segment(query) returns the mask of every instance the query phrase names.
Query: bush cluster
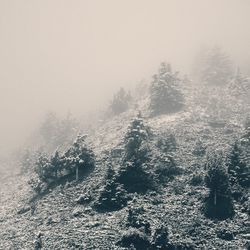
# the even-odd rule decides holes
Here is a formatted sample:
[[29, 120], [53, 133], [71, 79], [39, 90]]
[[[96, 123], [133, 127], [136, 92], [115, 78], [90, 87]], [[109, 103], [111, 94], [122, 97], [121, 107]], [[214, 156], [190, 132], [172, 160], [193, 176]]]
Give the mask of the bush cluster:
[[68, 150], [67, 150], [61, 155], [57, 150], [50, 158], [44, 154], [40, 154], [37, 161], [35, 165], [35, 171], [40, 181], [46, 183], [50, 184], [68, 176], [75, 175], [77, 181], [81, 175], [85, 173], [89, 170], [94, 168], [95, 164], [95, 157], [93, 151], [86, 145], [85, 140], [86, 136], [78, 136], [76, 140]]

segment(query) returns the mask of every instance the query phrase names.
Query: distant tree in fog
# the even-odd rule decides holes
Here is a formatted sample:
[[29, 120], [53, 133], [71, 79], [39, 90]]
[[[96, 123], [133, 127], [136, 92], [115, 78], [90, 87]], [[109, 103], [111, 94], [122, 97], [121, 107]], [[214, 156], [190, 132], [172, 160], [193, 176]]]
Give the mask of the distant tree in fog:
[[51, 112], [46, 115], [45, 119], [40, 128], [40, 135], [42, 136], [43, 142], [46, 148], [49, 152], [53, 151], [57, 148], [68, 142], [74, 138], [76, 134], [78, 125], [76, 120], [74, 119], [70, 113], [68, 113], [66, 117], [62, 119], [58, 117], [55, 113]]
[[233, 96], [238, 97], [247, 96], [250, 92], [250, 79], [247, 77], [243, 76], [239, 69], [238, 69], [235, 75], [229, 83], [228, 86], [228, 88], [230, 92]]
[[184, 105], [184, 98], [179, 86], [180, 80], [178, 77], [178, 72], [173, 72], [170, 64], [161, 63], [158, 74], [153, 76], [153, 80], [150, 87], [150, 108], [152, 115], [157, 115], [170, 113], [179, 111]]
[[111, 110], [113, 114], [117, 115], [121, 113], [126, 111], [129, 107], [129, 105], [131, 101], [132, 98], [130, 92], [127, 92], [123, 89], [125, 88], [120, 88], [120, 90], [114, 95], [110, 105]]
[[226, 53], [224, 53], [220, 47], [214, 46], [216, 47], [214, 47], [210, 49], [201, 51], [196, 62], [196, 74], [197, 74], [200, 81], [205, 84], [209, 86], [222, 86], [226, 85], [231, 78], [233, 74], [232, 63], [229, 57]]

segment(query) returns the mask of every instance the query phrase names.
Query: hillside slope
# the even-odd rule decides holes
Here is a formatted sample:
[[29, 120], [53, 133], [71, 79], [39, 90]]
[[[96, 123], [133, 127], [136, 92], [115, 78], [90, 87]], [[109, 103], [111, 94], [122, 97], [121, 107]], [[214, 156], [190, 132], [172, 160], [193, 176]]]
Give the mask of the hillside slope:
[[[205, 119], [197, 119], [198, 114], [202, 113], [201, 110], [191, 112], [189, 108], [184, 111], [170, 115], [164, 115], [154, 118], [145, 118], [145, 122], [151, 129], [155, 137], [171, 132], [175, 135], [178, 147], [176, 153], [176, 160], [183, 171], [183, 173], [167, 183], [157, 192], [149, 192], [144, 195], [134, 194], [133, 200], [129, 202], [128, 206], [118, 211], [105, 213], [99, 213], [92, 208], [91, 203], [81, 205], [76, 202], [79, 197], [91, 193], [92, 198], [98, 195], [98, 191], [102, 188], [106, 169], [103, 160], [114, 148], [122, 146], [124, 136], [131, 120], [137, 112], [130, 110], [104, 123], [88, 138], [88, 142], [92, 146], [97, 157], [97, 165], [94, 171], [80, 182], [63, 183], [55, 188], [39, 199], [31, 202], [32, 192], [27, 183], [29, 178], [18, 174], [18, 169], [1, 166], [0, 185], [1, 194], [0, 199], [1, 204], [0, 217], [0, 249], [33, 249], [34, 241], [38, 232], [42, 233], [42, 241], [44, 249], [120, 249], [115, 244], [126, 229], [125, 223], [129, 207], [141, 209], [143, 217], [148, 221], [153, 229], [162, 221], [166, 222], [169, 227], [171, 241], [185, 245], [184, 249], [208, 249], [241, 249], [249, 242], [250, 234], [250, 225], [248, 215], [241, 211], [239, 204], [235, 202], [236, 214], [232, 220], [214, 221], [205, 218], [201, 211], [203, 200], [207, 193], [207, 189], [202, 185], [191, 185], [191, 179], [196, 174], [203, 174], [204, 157], [193, 154], [198, 141], [202, 140], [203, 145], [207, 148], [212, 148], [221, 146], [228, 147], [242, 130], [242, 125], [233, 123], [231, 130], [226, 132], [224, 127], [211, 127]], [[224, 229], [234, 234], [233, 240], [221, 239], [220, 234]]]

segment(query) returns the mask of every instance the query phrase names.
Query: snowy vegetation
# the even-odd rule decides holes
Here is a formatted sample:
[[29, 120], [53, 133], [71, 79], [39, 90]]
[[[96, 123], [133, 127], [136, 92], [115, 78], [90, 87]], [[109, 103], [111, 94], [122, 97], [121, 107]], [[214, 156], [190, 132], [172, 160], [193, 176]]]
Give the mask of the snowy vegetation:
[[[135, 98], [123, 89], [115, 94], [110, 107], [114, 115], [108, 117], [87, 136], [76, 136], [79, 123], [69, 116], [61, 120], [53, 114], [49, 114], [39, 131], [42, 142], [33, 149], [25, 149], [19, 163], [22, 175], [16, 173], [10, 176], [5, 171], [0, 180], [8, 179], [14, 184], [2, 188], [9, 198], [0, 200], [5, 205], [6, 213], [0, 213], [0, 229], [1, 249], [33, 249], [37, 231], [45, 232], [38, 237], [44, 249], [205, 249], [249, 249], [250, 181], [250, 130], [249, 81], [239, 73], [232, 77], [229, 59], [219, 50], [214, 48], [206, 58], [206, 68], [200, 68], [203, 85], [182, 80], [181, 75], [172, 71], [170, 64], [162, 63], [152, 83], [148, 85], [149, 92], [139, 95]], [[131, 108], [131, 99], [135, 102], [136, 111]], [[12, 200], [10, 191], [16, 194]]]
[[115, 94], [114, 95], [112, 100], [110, 104], [110, 106], [111, 110], [114, 115], [117, 115], [121, 113], [126, 111], [129, 107], [132, 99], [130, 92], [127, 92], [123, 89], [125, 88], [120, 88], [120, 90]]
[[198, 56], [197, 62], [195, 62], [199, 65], [196, 65], [197, 72], [196, 72], [199, 77], [199, 80], [204, 84], [208, 86], [216, 87], [221, 86], [225, 86], [230, 80], [233, 75], [233, 69], [232, 62], [229, 57], [220, 47], [216, 46], [215, 47], [204, 50], [202, 50]]
[[179, 86], [180, 79], [178, 77], [178, 72], [172, 72], [171, 64], [161, 63], [158, 74], [153, 76], [153, 80], [150, 87], [150, 108], [153, 115], [165, 114], [180, 111], [184, 104], [184, 98]]

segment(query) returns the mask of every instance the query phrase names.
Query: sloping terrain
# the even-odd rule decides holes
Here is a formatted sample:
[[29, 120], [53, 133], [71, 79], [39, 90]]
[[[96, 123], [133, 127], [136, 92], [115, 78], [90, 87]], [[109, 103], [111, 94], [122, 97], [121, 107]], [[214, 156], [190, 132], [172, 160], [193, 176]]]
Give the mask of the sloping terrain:
[[[250, 225], [248, 215], [241, 211], [239, 204], [235, 203], [236, 213], [233, 219], [228, 219], [224, 221], [213, 221], [205, 218], [201, 212], [203, 200], [207, 193], [207, 189], [202, 185], [191, 185], [191, 179], [195, 173], [203, 174], [204, 157], [193, 154], [198, 140], [202, 140], [203, 145], [207, 148], [211, 148], [230, 145], [242, 129], [241, 124], [234, 124], [230, 131], [225, 132], [225, 128], [218, 127], [214, 128], [209, 125], [206, 120], [196, 119], [200, 110], [195, 113], [187, 110], [171, 115], [163, 115], [156, 118], [145, 118], [145, 122], [151, 129], [155, 136], [170, 132], [175, 135], [178, 147], [175, 155], [179, 166], [183, 169], [183, 173], [167, 183], [157, 192], [149, 192], [144, 195], [135, 194], [133, 200], [129, 202], [128, 206], [118, 211], [105, 213], [99, 213], [92, 208], [90, 203], [81, 205], [76, 202], [79, 197], [90, 193], [92, 198], [96, 197], [103, 184], [106, 168], [102, 162], [105, 155], [123, 143], [124, 135], [131, 120], [137, 112], [131, 110], [116, 117], [100, 126], [88, 139], [97, 157], [97, 166], [93, 172], [80, 182], [73, 182], [59, 185], [41, 198], [31, 202], [32, 192], [28, 184], [28, 177], [20, 176], [17, 168], [4, 166], [0, 167], [0, 249], [33, 249], [34, 241], [38, 232], [42, 233], [43, 249], [120, 249], [114, 244], [120, 239], [123, 232], [127, 229], [125, 225], [129, 207], [142, 208], [143, 214], [153, 229], [163, 220], [169, 227], [171, 241], [189, 244], [194, 249], [243, 249], [250, 240]], [[218, 236], [224, 229], [232, 232], [235, 237], [231, 240], [224, 240]]]

